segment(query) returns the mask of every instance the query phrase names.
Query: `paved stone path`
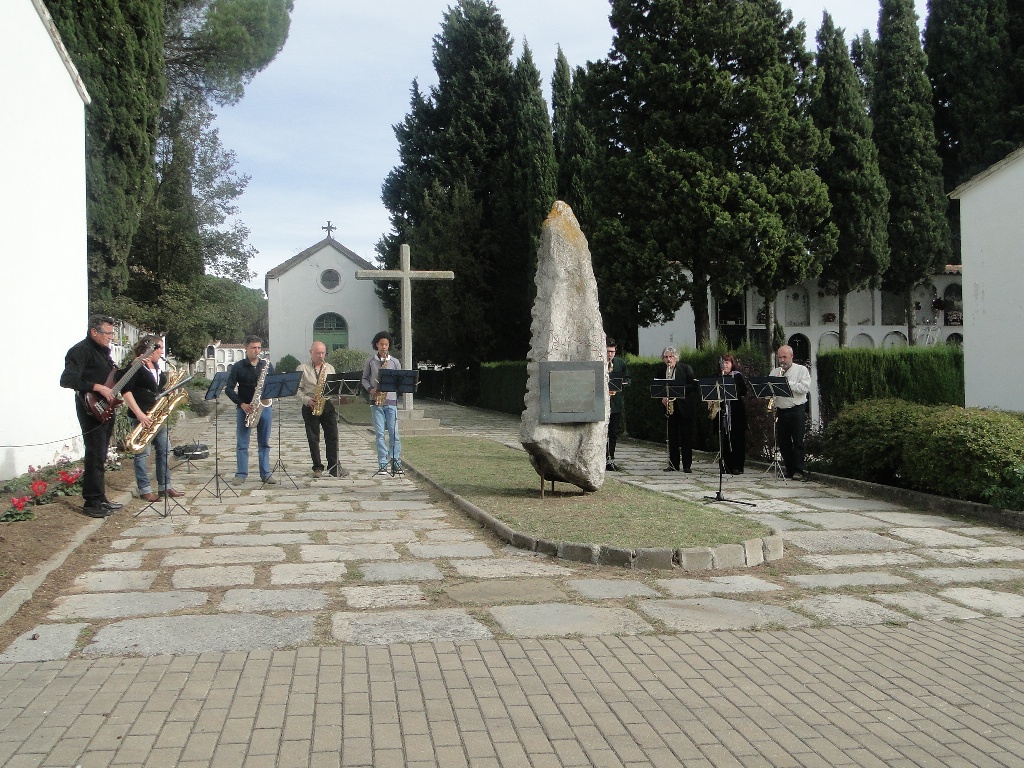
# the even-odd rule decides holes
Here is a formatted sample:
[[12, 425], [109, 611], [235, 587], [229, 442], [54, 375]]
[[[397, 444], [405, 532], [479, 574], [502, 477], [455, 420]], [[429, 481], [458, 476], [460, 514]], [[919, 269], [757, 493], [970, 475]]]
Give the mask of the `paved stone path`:
[[[376, 464], [366, 428], [342, 428], [341, 458], [351, 477], [311, 479], [298, 409], [277, 406], [283, 463], [276, 486], [246, 485], [217, 499], [208, 492], [166, 519], [145, 511], [90, 570], [68, 586], [45, 621], [0, 653], [0, 765], [674, 765], [1021, 765], [1022, 636], [1024, 625], [1024, 537], [1010, 531], [915, 511], [813, 483], [787, 483], [757, 470], [725, 478], [725, 495], [757, 506], [721, 505], [783, 532], [787, 565], [722, 572], [634, 571], [555, 560], [509, 548], [407, 477], [374, 476]], [[619, 446], [620, 480], [696, 501], [719, 488], [714, 464], [696, 462], [694, 475], [662, 472], [663, 450], [627, 441]], [[516, 444], [517, 421], [501, 415], [431, 403], [427, 414], [462, 432]], [[213, 470], [209, 460], [175, 476], [195, 493]], [[222, 472], [233, 473], [233, 440], [221, 423]]]

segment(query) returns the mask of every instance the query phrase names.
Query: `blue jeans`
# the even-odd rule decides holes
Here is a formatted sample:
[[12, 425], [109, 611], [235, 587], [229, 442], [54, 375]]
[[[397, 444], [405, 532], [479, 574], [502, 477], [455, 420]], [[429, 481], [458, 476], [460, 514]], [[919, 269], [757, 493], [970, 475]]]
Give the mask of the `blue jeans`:
[[[401, 446], [397, 426], [397, 406], [391, 405], [371, 406], [371, 413], [376, 439], [378, 463], [381, 467], [387, 464], [390, 457], [400, 462], [401, 454]], [[389, 457], [384, 435], [385, 428], [387, 429], [392, 456]]]
[[[152, 447], [155, 447], [155, 472], [159, 491], [164, 492], [169, 486], [168, 456], [169, 450], [169, 438], [166, 422], [159, 429], [152, 440], [140, 453], [135, 455], [133, 460], [135, 476], [139, 493], [144, 495], [153, 491], [147, 472], [148, 459]], [[132, 423], [138, 425], [137, 420]]]
[[[271, 422], [271, 408], [264, 407], [261, 412], [256, 425], [258, 449], [258, 460], [261, 479], [265, 479], [271, 475], [270, 450]], [[236, 408], [236, 452], [237, 456], [236, 477], [246, 478], [248, 473], [250, 434], [252, 430], [245, 425], [247, 414], [240, 408]]]

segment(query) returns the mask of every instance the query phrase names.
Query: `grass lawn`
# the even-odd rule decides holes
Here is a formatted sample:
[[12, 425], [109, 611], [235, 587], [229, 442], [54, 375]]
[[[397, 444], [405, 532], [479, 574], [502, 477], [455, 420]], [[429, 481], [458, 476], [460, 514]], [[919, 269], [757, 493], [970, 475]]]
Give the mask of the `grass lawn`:
[[535, 537], [556, 541], [602, 544], [626, 548], [655, 547], [680, 548], [734, 543], [771, 534], [771, 529], [713, 505], [683, 501], [634, 487], [607, 475], [605, 484], [598, 492], [586, 493], [571, 485], [556, 482], [556, 491], [539, 498], [540, 480], [525, 451], [513, 449], [488, 439], [466, 436], [434, 437], [408, 437], [402, 439], [403, 458], [440, 485], [465, 498], [516, 530]]
[[341, 419], [349, 424], [358, 425], [369, 425], [372, 423], [371, 418], [370, 406], [364, 397], [351, 397], [349, 402], [343, 402], [338, 410]]

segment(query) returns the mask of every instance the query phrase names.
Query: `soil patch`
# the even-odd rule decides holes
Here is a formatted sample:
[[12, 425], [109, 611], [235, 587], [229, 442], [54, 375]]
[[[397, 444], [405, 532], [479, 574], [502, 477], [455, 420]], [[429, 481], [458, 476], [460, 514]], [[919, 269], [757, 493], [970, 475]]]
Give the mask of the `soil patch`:
[[[5, 593], [23, 578], [37, 573], [42, 565], [66, 548], [82, 529], [94, 521], [81, 513], [83, 502], [81, 497], [60, 497], [57, 501], [33, 508], [36, 516], [31, 520], [0, 524], [0, 594]], [[132, 514], [139, 508], [140, 501], [132, 498], [132, 503], [104, 521], [102, 526], [75, 550], [62, 566], [53, 571], [14, 616], [0, 627], [0, 649], [6, 649], [15, 638], [44, 621], [51, 608], [54, 599], [81, 573], [89, 569], [101, 555], [109, 553], [112, 541], [119, 537], [120, 531], [135, 524]], [[107, 495], [113, 499], [124, 495], [124, 491], [134, 487], [134, 474], [130, 460], [120, 470], [108, 471], [106, 475]]]

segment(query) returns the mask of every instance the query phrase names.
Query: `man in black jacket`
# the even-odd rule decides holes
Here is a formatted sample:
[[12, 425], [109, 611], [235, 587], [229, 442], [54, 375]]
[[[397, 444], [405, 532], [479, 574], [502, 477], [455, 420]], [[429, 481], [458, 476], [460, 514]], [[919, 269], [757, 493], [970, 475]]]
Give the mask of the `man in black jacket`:
[[106, 382], [115, 365], [110, 353], [110, 347], [114, 334], [114, 319], [104, 315], [94, 315], [89, 318], [87, 336], [68, 350], [65, 361], [65, 369], [61, 375], [60, 386], [76, 391], [76, 409], [82, 432], [85, 451], [83, 481], [84, 514], [96, 518], [104, 518], [121, 508], [121, 504], [110, 502], [105, 495], [104, 468], [114, 424], [113, 418], [103, 422], [94, 417], [84, 401], [85, 393], [93, 392], [109, 402], [114, 396]]

